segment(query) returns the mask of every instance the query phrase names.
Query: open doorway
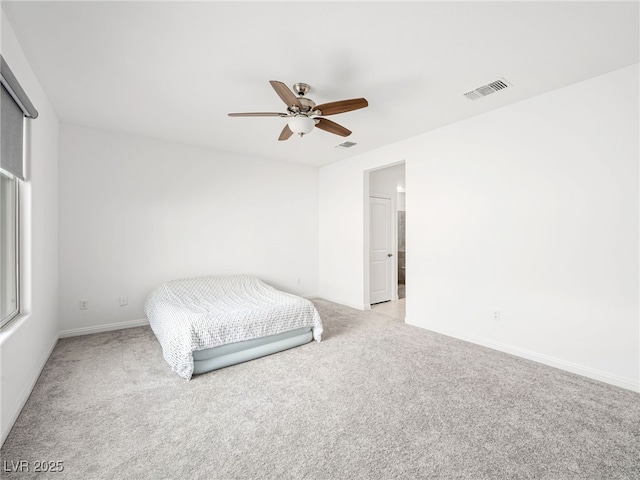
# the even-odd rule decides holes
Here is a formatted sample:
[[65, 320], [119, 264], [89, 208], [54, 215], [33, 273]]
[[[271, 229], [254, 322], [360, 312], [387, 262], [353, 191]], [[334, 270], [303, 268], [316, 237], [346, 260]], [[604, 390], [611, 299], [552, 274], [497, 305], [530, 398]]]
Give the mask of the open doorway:
[[406, 206], [405, 167], [404, 162], [364, 173], [368, 176], [366, 193], [367, 197], [365, 216], [365, 251], [367, 272], [365, 278], [368, 301], [372, 308], [404, 320], [404, 307], [406, 295]]

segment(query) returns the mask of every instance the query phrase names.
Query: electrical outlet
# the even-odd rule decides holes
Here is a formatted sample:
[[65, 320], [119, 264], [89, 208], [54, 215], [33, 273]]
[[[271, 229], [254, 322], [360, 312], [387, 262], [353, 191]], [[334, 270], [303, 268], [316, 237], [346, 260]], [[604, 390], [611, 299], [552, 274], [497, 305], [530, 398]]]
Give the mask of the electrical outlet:
[[300, 278], [297, 279], [297, 284], [300, 285], [302, 284], [302, 279]]
[[124, 306], [128, 305], [128, 297], [126, 296], [120, 296], [119, 299], [119, 306]]
[[493, 320], [497, 322], [501, 321], [501, 315], [499, 310], [494, 310], [493, 313]]
[[80, 300], [79, 303], [79, 309], [81, 310], [88, 309], [88, 301], [86, 300]]

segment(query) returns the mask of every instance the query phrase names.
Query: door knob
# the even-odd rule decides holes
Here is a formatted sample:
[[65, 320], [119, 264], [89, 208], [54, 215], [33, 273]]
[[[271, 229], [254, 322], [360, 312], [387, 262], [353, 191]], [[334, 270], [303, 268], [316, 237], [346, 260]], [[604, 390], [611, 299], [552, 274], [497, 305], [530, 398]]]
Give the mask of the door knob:
[[388, 253], [387, 255], [388, 257], [392, 257], [392, 253]]

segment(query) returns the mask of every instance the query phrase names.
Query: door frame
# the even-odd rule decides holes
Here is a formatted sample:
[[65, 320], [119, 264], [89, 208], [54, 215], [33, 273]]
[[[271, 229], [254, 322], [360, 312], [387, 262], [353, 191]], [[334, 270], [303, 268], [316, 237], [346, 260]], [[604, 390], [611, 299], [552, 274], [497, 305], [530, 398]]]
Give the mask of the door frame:
[[370, 173], [379, 170], [405, 163], [407, 163], [403, 160], [394, 162], [372, 169], [363, 172], [364, 184], [363, 240], [364, 254], [363, 303], [365, 310], [371, 309], [370, 298], [370, 214], [369, 197], [374, 196], [391, 199], [392, 217], [392, 281], [393, 285], [392, 292], [392, 301], [398, 301], [397, 276], [397, 264], [398, 260], [397, 243], [397, 196], [391, 196], [387, 194], [380, 194], [376, 192], [370, 192]]

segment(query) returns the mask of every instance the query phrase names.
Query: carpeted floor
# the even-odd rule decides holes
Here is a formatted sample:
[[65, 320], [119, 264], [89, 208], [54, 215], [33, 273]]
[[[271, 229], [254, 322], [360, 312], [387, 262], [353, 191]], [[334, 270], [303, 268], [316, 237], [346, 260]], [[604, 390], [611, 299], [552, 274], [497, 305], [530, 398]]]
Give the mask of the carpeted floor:
[[52, 479], [351, 479], [640, 479], [640, 395], [632, 392], [413, 327], [380, 313], [359, 311], [318, 299], [316, 303], [325, 324], [325, 340], [197, 377], [188, 382], [173, 374], [162, 358], [159, 345], [148, 326], [60, 340], [23, 411], [2, 448], [3, 479], [33, 478], [33, 473], [8, 473], [17, 462], [26, 460], [33, 471], [34, 461], [63, 462], [64, 471], [43, 476]]

